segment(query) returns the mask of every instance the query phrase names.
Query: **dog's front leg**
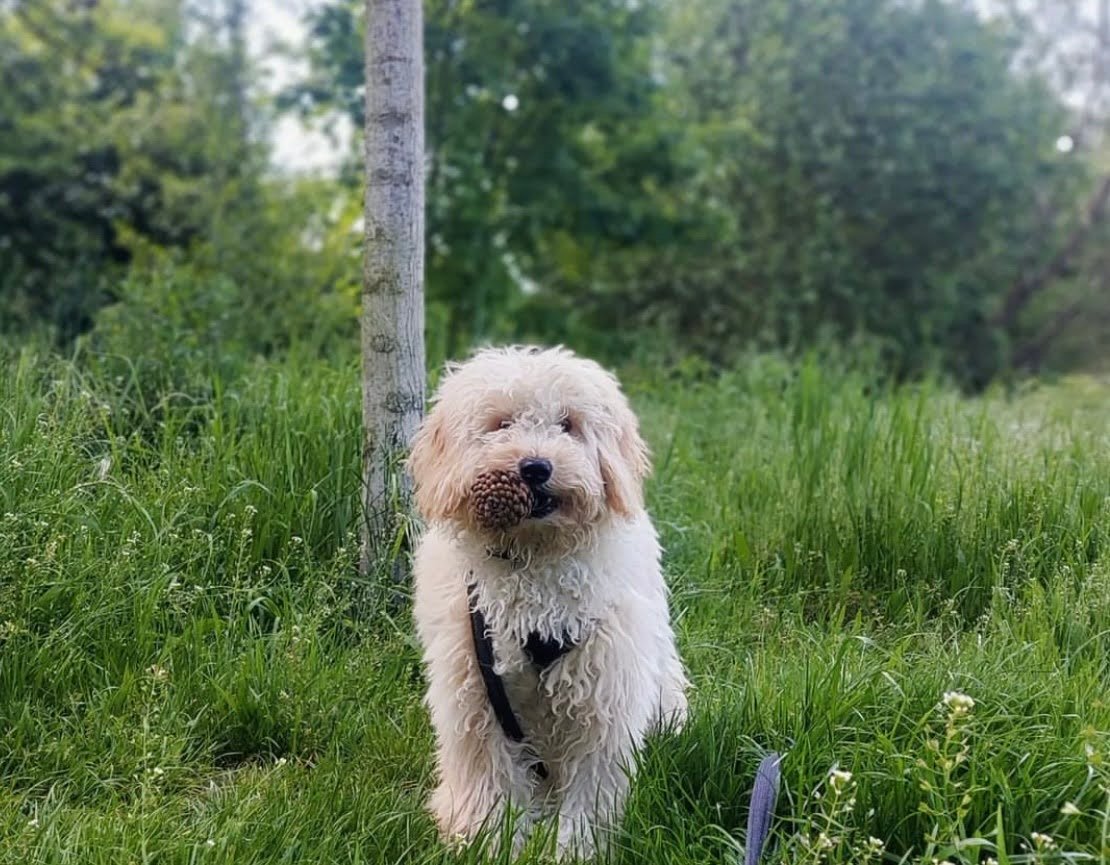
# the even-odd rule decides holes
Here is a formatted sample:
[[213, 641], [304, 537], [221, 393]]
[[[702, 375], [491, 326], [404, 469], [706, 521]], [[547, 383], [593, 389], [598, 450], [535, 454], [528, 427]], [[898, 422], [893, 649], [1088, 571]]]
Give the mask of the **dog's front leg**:
[[595, 751], [565, 762], [563, 767], [567, 779], [560, 795], [557, 844], [559, 858], [589, 858], [605, 848], [609, 834], [619, 822], [628, 790], [631, 768], [632, 748], [629, 739], [612, 728], [613, 737]]
[[508, 741], [494, 718], [471, 658], [462, 653], [428, 656], [429, 689], [426, 699], [436, 734], [438, 783], [429, 800], [429, 807], [445, 841], [471, 841], [484, 828], [496, 842], [508, 806], [527, 808], [531, 805], [533, 780], [517, 745]]
[[508, 804], [526, 806], [530, 803], [532, 779], [496, 720], [478, 670], [464, 585], [454, 575], [459, 569], [444, 538], [434, 534], [427, 536], [417, 555], [417, 578], [414, 611], [428, 683], [425, 700], [435, 732], [438, 782], [427, 804], [444, 839], [453, 842], [473, 840], [483, 828], [496, 834]]
[[558, 843], [560, 857], [588, 857], [604, 847], [607, 835], [619, 823], [634, 767], [635, 751], [642, 743], [658, 711], [659, 687], [650, 674], [652, 666], [641, 663], [630, 635], [617, 623], [601, 623], [577, 651], [569, 655], [545, 682], [560, 729], [559, 740], [566, 743], [558, 757], [559, 832]]

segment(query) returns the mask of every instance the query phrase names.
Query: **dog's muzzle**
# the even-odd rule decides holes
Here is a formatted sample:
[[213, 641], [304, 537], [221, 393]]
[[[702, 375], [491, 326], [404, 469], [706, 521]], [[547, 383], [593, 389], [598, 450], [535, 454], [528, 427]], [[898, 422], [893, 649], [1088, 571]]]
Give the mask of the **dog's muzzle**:
[[528, 518], [535, 519], [541, 519], [549, 515], [558, 509], [559, 501], [557, 497], [550, 493], [546, 486], [553, 473], [553, 467], [549, 460], [538, 457], [529, 457], [520, 461], [518, 468], [521, 476], [531, 491], [533, 499], [533, 506]]
[[533, 507], [529, 515], [530, 519], [541, 519], [555, 512], [559, 506], [559, 502], [558, 498], [543, 490], [533, 490]]

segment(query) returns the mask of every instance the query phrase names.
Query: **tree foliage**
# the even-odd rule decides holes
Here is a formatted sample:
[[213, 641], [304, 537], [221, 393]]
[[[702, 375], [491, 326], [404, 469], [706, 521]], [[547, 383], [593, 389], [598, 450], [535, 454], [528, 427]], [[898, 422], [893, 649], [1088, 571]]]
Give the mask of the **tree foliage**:
[[[654, 4], [604, 0], [572, 4], [542, 0], [503, 0], [475, 3], [433, 0], [425, 4], [425, 54], [427, 70], [427, 151], [428, 293], [433, 321], [444, 322], [446, 352], [457, 352], [475, 339], [497, 333], [524, 286], [543, 275], [570, 238], [613, 243], [648, 243], [661, 220], [658, 213], [637, 206], [644, 177], [670, 158], [652, 112], [658, 84], [652, 74], [652, 37], [659, 16]], [[322, 7], [311, 19], [310, 77], [286, 93], [283, 104], [310, 113], [339, 109], [362, 128], [361, 1], [338, 0]]]
[[[653, 0], [426, 0], [424, 39], [427, 74], [427, 346], [432, 363], [483, 339], [565, 340], [605, 359], [697, 357], [725, 367], [752, 348], [800, 349], [824, 342], [868, 346], [898, 376], [940, 369], [976, 387], [1010, 370], [1074, 366], [1105, 353], [1110, 317], [1107, 250], [1110, 17], [1107, 0], [1067, 10], [1047, 0], [1019, 4], [965, 0], [691, 0], [680, 4]], [[120, 351], [143, 344], [144, 319], [193, 329], [181, 345], [200, 345], [197, 308], [167, 293], [196, 292], [199, 306], [223, 311], [215, 331], [246, 351], [264, 353], [304, 344], [354, 347], [355, 217], [361, 185], [361, 151], [353, 146], [341, 177], [295, 190], [265, 166], [265, 117], [242, 38], [248, 0], [7, 0], [0, 13], [0, 330], [46, 324], [64, 339], [95, 324], [96, 339]], [[324, 0], [310, 12], [306, 75], [280, 95], [277, 109], [363, 122], [363, 2]]]
[[1053, 149], [1065, 112], [1039, 80], [1012, 74], [1015, 42], [984, 25], [973, 12], [939, 0], [914, 3], [843, 0], [824, 4], [707, 0], [678, 7], [667, 44], [671, 87], [666, 114], [683, 123], [687, 173], [678, 207], [716, 217], [663, 258], [635, 251], [610, 279], [617, 309], [654, 322], [714, 359], [728, 360], [741, 345], [805, 346], [827, 334], [841, 340], [862, 334], [876, 340], [893, 370], [909, 374], [939, 363], [968, 383], [984, 383], [1005, 363], [1008, 334], [987, 323], [1001, 292], [1022, 271], [1029, 249], [1057, 226], [1043, 224], [1037, 201], [1073, 187], [1080, 171]]
[[[1006, 291], [1075, 222], [1072, 211], [1046, 212], [1045, 202], [1079, 197], [1087, 168], [1053, 148], [1068, 120], [1065, 108], [1037, 70], [1021, 70], [1019, 35], [956, 2], [698, 0], [668, 7], [621, 3], [556, 4], [534, 0], [493, 3], [431, 3], [426, 34], [429, 63], [429, 293], [451, 309], [449, 351], [476, 337], [497, 334], [509, 309], [512, 333], [589, 342], [591, 349], [622, 356], [649, 333], [724, 364], [750, 346], [801, 347], [825, 338], [873, 340], [891, 368], [902, 375], [941, 366], [968, 384], [981, 385], [1007, 366], [1028, 324], [993, 320]], [[288, 97], [305, 108], [340, 107], [357, 119], [357, 2], [337, 0], [314, 17], [311, 78]]]
[[247, 195], [260, 162], [248, 134], [246, 114], [233, 98], [245, 72], [234, 67], [243, 61], [225, 19], [213, 22], [186, 16], [182, 0], [105, 0], [95, 3], [72, 3], [67, 0], [20, 0], [0, 7], [0, 296], [0, 329], [12, 329], [45, 323], [65, 339], [90, 328], [95, 311], [113, 296], [113, 288], [137, 241], [182, 249], [223, 229], [232, 209]]

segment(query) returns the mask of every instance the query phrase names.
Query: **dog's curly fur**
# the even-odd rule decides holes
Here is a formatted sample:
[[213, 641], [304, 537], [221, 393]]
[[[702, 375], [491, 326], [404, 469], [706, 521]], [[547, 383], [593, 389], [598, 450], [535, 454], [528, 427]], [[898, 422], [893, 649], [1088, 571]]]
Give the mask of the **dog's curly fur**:
[[[482, 350], [464, 364], [449, 367], [432, 409], [415, 438], [409, 464], [416, 483], [416, 502], [428, 525], [416, 553], [414, 614], [428, 676], [427, 704], [436, 733], [439, 782], [428, 803], [444, 838], [468, 840], [512, 806], [524, 812], [518, 843], [532, 821], [557, 813], [559, 854], [590, 855], [620, 815], [636, 748], [661, 724], [679, 725], [685, 717], [687, 681], [672, 631], [656, 533], [643, 504], [642, 482], [651, 465], [636, 419], [615, 378], [596, 364], [561, 348], [508, 347]], [[522, 459], [548, 459], [553, 473], [543, 489], [559, 503], [553, 513], [492, 532], [475, 524], [466, 503], [474, 477], [486, 471], [517, 471]], [[511, 704], [528, 738], [524, 746], [510, 741], [498, 724], [479, 673], [471, 631], [467, 586], [473, 582]], [[521, 645], [533, 630], [548, 639], [568, 634], [577, 646], [541, 673], [527, 659]], [[528, 748], [544, 760], [550, 776], [543, 780], [530, 766]]]

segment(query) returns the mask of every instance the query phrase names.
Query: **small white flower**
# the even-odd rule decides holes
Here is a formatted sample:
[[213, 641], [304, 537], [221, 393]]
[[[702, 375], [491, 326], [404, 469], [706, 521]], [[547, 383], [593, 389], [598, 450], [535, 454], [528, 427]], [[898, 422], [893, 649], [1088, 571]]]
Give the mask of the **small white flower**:
[[1081, 815], [1081, 811], [1072, 801], [1066, 801], [1060, 810], [1062, 815], [1071, 816], [1076, 816]]
[[1035, 845], [1038, 849], [1051, 850], [1056, 846], [1053, 838], [1046, 834], [1036, 832], [1032, 832], [1031, 838]]
[[213, 848], [214, 847], [216, 843], [213, 839], [210, 838], [205, 841], [205, 846], [209, 848]]
[[974, 699], [968, 695], [957, 691], [949, 691], [944, 693], [943, 698], [943, 702], [953, 715], [961, 715], [969, 713], [975, 705]]
[[881, 852], [885, 847], [885, 843], [883, 840], [873, 836], [869, 836], [867, 844], [869, 850], [876, 853]]
[[153, 767], [152, 773], [156, 776], [160, 776], [164, 775], [164, 770], [160, 767]]
[[303, 538], [299, 536], [293, 535], [295, 536], [291, 536], [291, 543], [295, 546], [303, 544]]
[[846, 770], [833, 769], [830, 773], [829, 778], [830, 785], [834, 791], [840, 792], [850, 785], [853, 777], [851, 772]]
[[515, 112], [519, 106], [519, 98], [514, 94], [511, 93], [504, 96], [501, 103], [504, 110], [510, 113]]
[[39, 819], [36, 817], [28, 821], [28, 827], [33, 829], [38, 828], [39, 824]]

